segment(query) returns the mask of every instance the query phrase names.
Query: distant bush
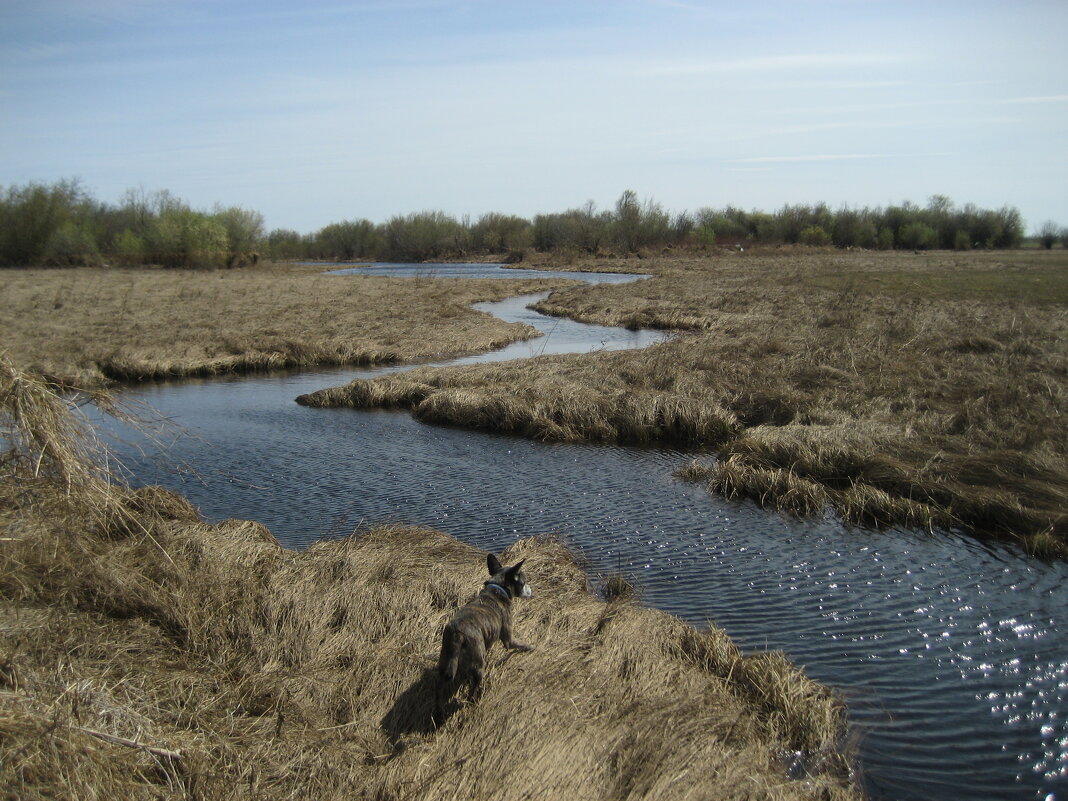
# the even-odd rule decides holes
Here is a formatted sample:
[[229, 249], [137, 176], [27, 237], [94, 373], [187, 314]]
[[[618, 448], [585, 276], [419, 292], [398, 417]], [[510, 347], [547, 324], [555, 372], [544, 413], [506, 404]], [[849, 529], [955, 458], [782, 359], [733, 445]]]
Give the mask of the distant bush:
[[230, 267], [237, 266], [244, 259], [257, 252], [264, 239], [264, 221], [261, 213], [236, 207], [217, 207], [210, 218], [226, 231], [226, 264]]
[[86, 266], [96, 264], [100, 260], [96, 242], [92, 231], [86, 224], [68, 220], [60, 225], [49, 237], [43, 256], [44, 263], [59, 266]]
[[639, 201], [637, 194], [631, 190], [625, 190], [617, 201], [614, 215], [611, 219], [609, 230], [611, 242], [615, 247], [624, 252], [634, 253], [643, 248], [673, 244], [680, 241], [680, 231], [688, 229], [688, 217], [674, 221], [659, 204], [649, 198], [644, 204]]
[[314, 258], [338, 261], [349, 261], [357, 259], [376, 259], [384, 250], [384, 241], [380, 230], [368, 220], [361, 219], [330, 224], [311, 237], [304, 255]]
[[608, 244], [610, 229], [613, 223], [613, 215], [609, 212], [598, 213], [593, 202], [589, 201], [583, 207], [553, 214], [539, 214], [534, 218], [531, 231], [533, 245], [538, 251], [571, 250], [588, 253], [595, 253]]
[[229, 255], [229, 244], [227, 230], [221, 222], [212, 216], [185, 207], [166, 211], [157, 217], [150, 226], [146, 246], [149, 258], [165, 267], [176, 268], [205, 267], [218, 267], [226, 265]]
[[1041, 246], [1046, 249], [1051, 249], [1061, 233], [1056, 223], [1052, 220], [1048, 220], [1041, 225], [1038, 234], [1038, 240]]
[[[69, 236], [74, 232], [70, 229], [59, 237], [67, 242], [54, 240], [61, 228], [70, 223], [77, 224], [85, 219], [91, 211], [88, 196], [76, 181], [61, 181], [49, 186], [37, 183], [7, 188], [0, 203], [0, 265], [25, 265], [48, 263], [50, 243], [59, 251], [71, 243]], [[62, 258], [67, 259], [70, 253], [63, 253]]]
[[[472, 224], [436, 210], [394, 217], [379, 225], [365, 219], [334, 222], [307, 236], [284, 228], [265, 233], [262, 214], [235, 206], [217, 206], [210, 213], [195, 210], [165, 190], [151, 192], [141, 189], [128, 191], [117, 206], [97, 202], [75, 181], [60, 181], [50, 185], [35, 183], [0, 190], [0, 266], [47, 264], [71, 266], [113, 262], [126, 265], [157, 264], [169, 267], [236, 266], [256, 260], [260, 252], [277, 259], [425, 261], [471, 254], [504, 254], [509, 261], [521, 259], [526, 248], [563, 253], [636, 253], [677, 245], [793, 244], [887, 249], [1010, 248], [1021, 245], [1025, 233], [1018, 209], [981, 209], [969, 204], [959, 208], [943, 195], [932, 196], [925, 207], [909, 202], [884, 208], [844, 208], [834, 211], [825, 204], [786, 204], [773, 213], [728, 206], [671, 214], [653, 200], [641, 201], [633, 190], [623, 191], [612, 210], [598, 211], [593, 201], [563, 212], [539, 214], [531, 219], [489, 211]], [[1049, 221], [1036, 234], [1043, 247], [1068, 238], [1068, 231]]]
[[938, 234], [932, 227], [921, 222], [910, 222], [902, 226], [896, 239], [900, 247], [916, 250], [937, 248], [938, 244]]
[[799, 243], [812, 246], [825, 246], [831, 244], [832, 236], [819, 225], [810, 225], [803, 229], [799, 235]]
[[117, 238], [112, 252], [120, 263], [130, 266], [144, 263], [147, 251], [144, 240], [130, 229], [125, 229]]
[[698, 238], [701, 243], [710, 245], [717, 241], [732, 243], [751, 239], [754, 233], [748, 223], [749, 214], [742, 210], [729, 206], [719, 210], [706, 207], [699, 210], [695, 216], [695, 222]]
[[532, 226], [531, 222], [522, 217], [492, 213], [488, 213], [481, 216], [470, 232], [470, 246], [474, 251], [488, 253], [521, 252], [530, 247], [533, 241]]
[[310, 242], [305, 240], [298, 231], [287, 229], [274, 229], [266, 235], [264, 245], [267, 256], [272, 259], [284, 260], [289, 259], [296, 259], [309, 256]]
[[455, 219], [441, 211], [425, 211], [402, 216], [394, 217], [386, 223], [383, 233], [386, 260], [392, 261], [417, 262], [447, 256], [464, 254], [467, 249], [467, 232]]

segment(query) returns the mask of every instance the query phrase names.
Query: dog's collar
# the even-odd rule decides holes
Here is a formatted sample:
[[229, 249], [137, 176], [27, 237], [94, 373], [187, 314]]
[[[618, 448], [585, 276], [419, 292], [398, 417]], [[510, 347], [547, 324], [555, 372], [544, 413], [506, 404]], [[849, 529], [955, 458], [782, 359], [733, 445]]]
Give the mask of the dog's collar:
[[506, 588], [499, 584], [492, 582], [486, 582], [485, 587], [496, 591], [502, 595], [505, 599], [510, 601], [512, 597], [510, 592]]

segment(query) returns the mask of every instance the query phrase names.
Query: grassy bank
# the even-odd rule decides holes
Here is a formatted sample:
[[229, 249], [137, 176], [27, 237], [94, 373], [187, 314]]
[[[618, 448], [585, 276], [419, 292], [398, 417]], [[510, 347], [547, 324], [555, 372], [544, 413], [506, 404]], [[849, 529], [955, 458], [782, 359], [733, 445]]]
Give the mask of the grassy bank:
[[[326, 390], [300, 399], [309, 405], [404, 406], [424, 420], [556, 440], [584, 440], [682, 444], [713, 452], [717, 459], [696, 461], [684, 474], [731, 498], [749, 497], [772, 508], [808, 515], [830, 506], [846, 519], [864, 524], [951, 527], [1019, 541], [1035, 553], [1067, 554], [1068, 464], [1068, 259], [1062, 251], [908, 254], [787, 249], [640, 260], [641, 269], [657, 275], [653, 281], [558, 290], [538, 307], [544, 312], [609, 325], [680, 330], [677, 340], [637, 352], [542, 357], [528, 361], [450, 369], [421, 369], [399, 376]], [[613, 269], [613, 261], [589, 264]]]
[[[378, 527], [298, 552], [287, 551], [258, 523], [234, 520], [207, 526], [185, 500], [157, 488], [131, 490], [108, 480], [88, 431], [78, 426], [66, 403], [39, 382], [0, 362], [0, 397], [8, 445], [0, 470], [0, 785], [11, 798], [472, 798], [516, 798], [663, 799], [849, 799], [857, 796], [844, 779], [841, 704], [778, 653], [741, 654], [720, 629], [699, 632], [677, 619], [621, 599], [599, 601], [573, 556], [554, 538], [518, 540], [503, 556], [508, 561], [523, 559], [536, 596], [517, 608], [516, 631], [537, 650], [527, 654], [491, 653], [487, 693], [478, 704], [461, 704], [438, 730], [429, 722], [441, 625], [483, 582], [484, 554], [436, 531], [398, 526]], [[813, 775], [788, 780], [783, 756], [804, 752]]]
[[5, 271], [0, 318], [0, 343], [11, 359], [58, 380], [84, 385], [113, 381], [210, 375], [287, 368], [399, 362], [492, 349], [536, 334], [527, 326], [507, 324], [470, 308], [470, 304], [548, 288], [553, 282], [525, 279], [457, 282], [427, 277], [408, 282], [369, 276], [324, 276], [322, 267], [286, 264], [236, 271], [137, 269], [34, 269]]

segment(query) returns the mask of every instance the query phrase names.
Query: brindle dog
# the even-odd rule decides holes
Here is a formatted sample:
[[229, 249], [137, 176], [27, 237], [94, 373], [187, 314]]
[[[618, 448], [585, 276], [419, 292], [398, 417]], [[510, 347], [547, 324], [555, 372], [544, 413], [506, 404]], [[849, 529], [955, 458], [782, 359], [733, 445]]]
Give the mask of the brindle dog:
[[491, 553], [487, 557], [487, 566], [491, 577], [476, 598], [458, 610], [444, 629], [438, 666], [439, 682], [436, 720], [442, 720], [445, 702], [457, 673], [461, 657], [468, 666], [472, 700], [477, 700], [482, 694], [486, 653], [498, 638], [506, 648], [521, 651], [531, 651], [532, 647], [512, 640], [512, 598], [528, 598], [533, 595], [522, 571], [523, 560], [508, 569], [502, 566], [495, 555]]

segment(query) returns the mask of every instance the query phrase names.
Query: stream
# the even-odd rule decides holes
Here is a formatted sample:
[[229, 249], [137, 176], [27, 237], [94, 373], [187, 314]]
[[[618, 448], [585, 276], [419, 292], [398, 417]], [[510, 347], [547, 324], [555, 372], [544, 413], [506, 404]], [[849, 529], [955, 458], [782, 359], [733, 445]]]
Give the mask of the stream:
[[[161, 429], [157, 443], [116, 423], [102, 420], [135, 484], [159, 483], [186, 496], [210, 522], [232, 517], [262, 521], [286, 547], [300, 548], [324, 537], [345, 536], [365, 525], [393, 522], [432, 526], [486, 550], [501, 550], [517, 538], [555, 531], [585, 555], [597, 571], [621, 570], [637, 579], [645, 601], [703, 627], [709, 620], [724, 628], [743, 649], [782, 649], [814, 678], [837, 688], [848, 704], [861, 784], [872, 799], [1068, 799], [1068, 565], [1031, 559], [1015, 549], [947, 533], [934, 535], [902, 529], [877, 532], [848, 526], [833, 517], [801, 522], [717, 497], [671, 476], [691, 455], [677, 450], [599, 445], [553, 444], [418, 423], [406, 412], [307, 408], [294, 403], [296, 395], [411, 367], [406, 366], [366, 370], [348, 369], [136, 385], [121, 391], [126, 400], [148, 405], [181, 430]], [[599, 327], [543, 316], [527, 308], [539, 295], [481, 304], [477, 308], [545, 331], [544, 336], [449, 365], [559, 353], [654, 346], [664, 333]], [[538, 272], [505, 270], [493, 265], [380, 265], [367, 271], [405, 277], [539, 277]], [[553, 273], [597, 283], [636, 280], [641, 275]]]

